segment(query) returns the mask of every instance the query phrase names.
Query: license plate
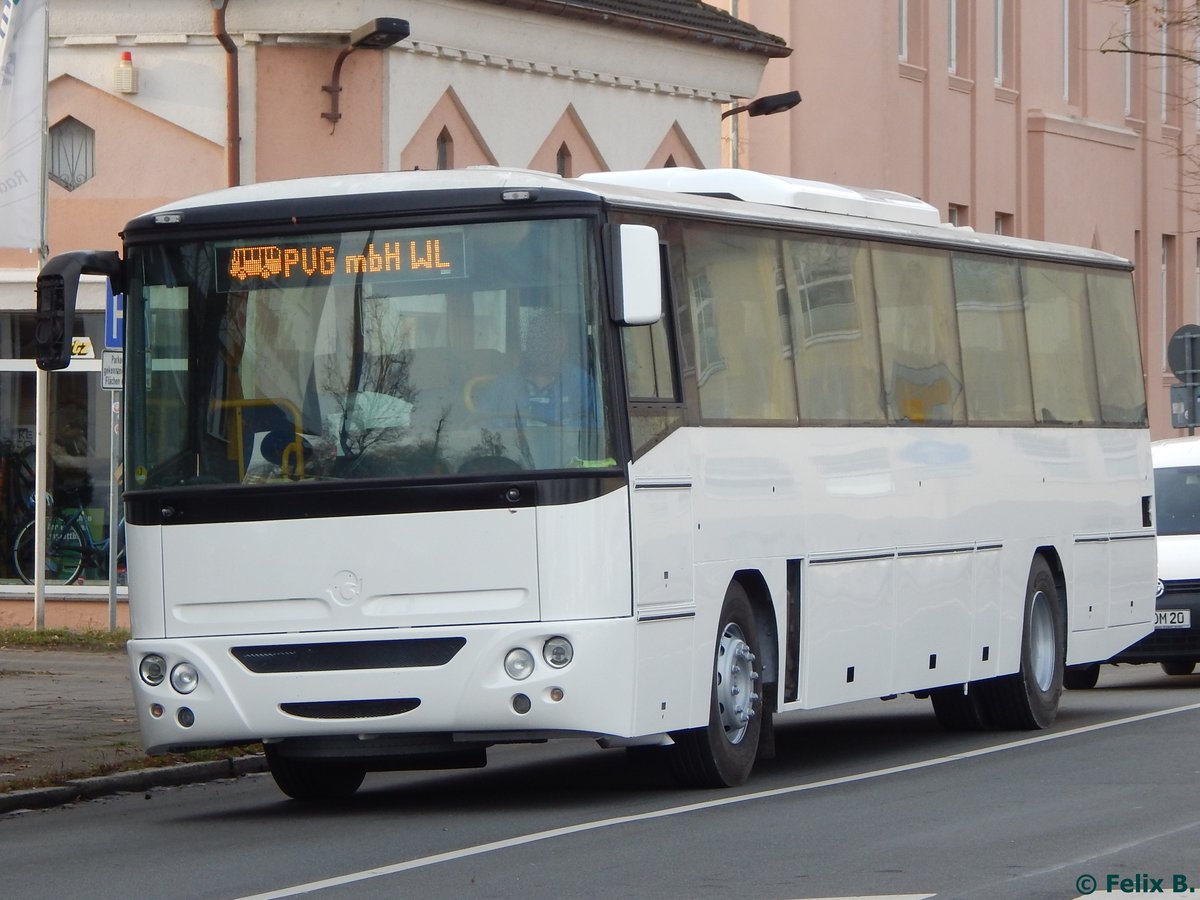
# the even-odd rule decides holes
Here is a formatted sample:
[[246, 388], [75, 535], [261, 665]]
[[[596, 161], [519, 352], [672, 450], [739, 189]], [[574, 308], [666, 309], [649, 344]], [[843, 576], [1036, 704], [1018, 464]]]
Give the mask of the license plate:
[[1156, 610], [1155, 629], [1183, 628], [1190, 628], [1190, 610], [1185, 609], [1181, 610]]

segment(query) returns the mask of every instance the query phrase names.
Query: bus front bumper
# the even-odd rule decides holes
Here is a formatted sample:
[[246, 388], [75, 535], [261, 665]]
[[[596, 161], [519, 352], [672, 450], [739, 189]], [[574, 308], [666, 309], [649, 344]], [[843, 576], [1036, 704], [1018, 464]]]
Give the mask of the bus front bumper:
[[[327, 633], [132, 640], [128, 644], [136, 708], [145, 749], [150, 755], [195, 747], [300, 738], [438, 734], [476, 743], [535, 739], [564, 734], [631, 737], [635, 670], [634, 625], [631, 618], [561, 622]], [[548, 640], [565, 637], [574, 651], [569, 663], [555, 668], [543, 652]], [[515, 650], [533, 666], [522, 679], [506, 673], [505, 660]], [[148, 684], [142, 670], [160, 670], [161, 684]], [[190, 683], [184, 664], [194, 667], [194, 687], [184, 694]]]

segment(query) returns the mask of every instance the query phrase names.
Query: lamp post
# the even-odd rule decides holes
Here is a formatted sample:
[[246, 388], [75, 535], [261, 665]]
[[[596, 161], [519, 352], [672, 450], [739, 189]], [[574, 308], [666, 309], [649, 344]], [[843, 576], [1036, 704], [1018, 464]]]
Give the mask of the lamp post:
[[[794, 90], [788, 92], [760, 97], [745, 105], [734, 107], [722, 113], [721, 122], [740, 113], [745, 113], [752, 117], [771, 115], [791, 110], [801, 102], [801, 94]], [[737, 168], [739, 164], [739, 131], [736, 118], [730, 125], [731, 141], [730, 163], [733, 168]]]
[[389, 48], [410, 35], [409, 23], [405, 20], [393, 18], [376, 18], [356, 28], [349, 36], [349, 43], [339, 54], [335, 61], [331, 77], [330, 83], [322, 86], [322, 90], [331, 94], [330, 110], [320, 115], [335, 124], [342, 117], [339, 111], [339, 96], [341, 91], [340, 78], [341, 69], [346, 57], [356, 50], [361, 49], [383, 50]]

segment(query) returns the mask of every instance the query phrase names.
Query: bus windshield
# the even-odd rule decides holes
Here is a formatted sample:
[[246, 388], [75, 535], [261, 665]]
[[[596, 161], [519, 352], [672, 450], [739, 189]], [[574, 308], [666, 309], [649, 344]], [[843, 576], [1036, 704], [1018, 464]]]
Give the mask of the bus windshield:
[[324, 479], [434, 477], [614, 465], [599, 341], [599, 285], [590, 222], [582, 219], [549, 219], [130, 246], [126, 397], [130, 440], [126, 465], [136, 489], [185, 484], [249, 484]]

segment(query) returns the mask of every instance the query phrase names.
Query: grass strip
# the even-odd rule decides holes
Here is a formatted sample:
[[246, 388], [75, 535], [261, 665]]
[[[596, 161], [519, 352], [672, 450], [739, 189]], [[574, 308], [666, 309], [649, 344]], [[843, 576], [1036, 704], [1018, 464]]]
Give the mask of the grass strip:
[[44, 629], [0, 628], [0, 649], [59, 649], [101, 652], [124, 651], [126, 642], [130, 639], [129, 629], [119, 629], [112, 631], [96, 629], [73, 630], [67, 629]]

